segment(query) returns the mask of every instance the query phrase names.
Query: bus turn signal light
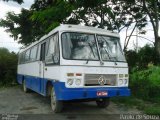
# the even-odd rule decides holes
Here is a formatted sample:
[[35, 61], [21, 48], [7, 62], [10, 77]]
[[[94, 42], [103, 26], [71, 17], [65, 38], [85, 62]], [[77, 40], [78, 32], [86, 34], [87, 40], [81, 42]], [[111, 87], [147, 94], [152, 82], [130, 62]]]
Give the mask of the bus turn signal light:
[[69, 77], [74, 76], [74, 73], [67, 73], [68, 78]]
[[76, 76], [82, 76], [82, 74], [80, 73], [76, 73]]

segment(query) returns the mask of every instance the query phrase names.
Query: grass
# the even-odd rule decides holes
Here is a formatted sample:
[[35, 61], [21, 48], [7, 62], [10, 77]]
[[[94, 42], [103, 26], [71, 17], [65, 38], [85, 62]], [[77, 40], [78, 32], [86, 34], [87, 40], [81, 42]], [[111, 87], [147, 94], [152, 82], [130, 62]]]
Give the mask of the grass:
[[0, 91], [10, 87], [17, 87], [19, 85], [16, 83], [12, 84], [10, 84], [6, 85], [0, 84]]
[[138, 99], [132, 96], [128, 97], [124, 97], [112, 98], [113, 99], [111, 100], [117, 104], [122, 104], [128, 107], [135, 107], [140, 110], [144, 112], [144, 114], [153, 115], [160, 115], [160, 101], [159, 103], [153, 102], [155, 103], [148, 101], [144, 101], [140, 99]]
[[144, 109], [144, 113], [151, 115], [160, 115], [160, 105], [158, 106], [152, 106]]

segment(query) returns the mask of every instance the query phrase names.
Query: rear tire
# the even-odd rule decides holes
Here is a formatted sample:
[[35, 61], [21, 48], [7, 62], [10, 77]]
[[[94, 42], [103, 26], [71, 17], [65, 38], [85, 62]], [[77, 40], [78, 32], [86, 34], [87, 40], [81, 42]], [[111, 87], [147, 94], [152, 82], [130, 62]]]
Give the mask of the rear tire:
[[109, 106], [110, 100], [109, 98], [103, 98], [96, 100], [96, 103], [99, 108], [105, 108]]
[[51, 91], [51, 107], [54, 112], [57, 113], [61, 112], [63, 108], [63, 102], [58, 100], [57, 100], [54, 88], [52, 86]]
[[23, 90], [26, 94], [29, 90], [26, 86], [26, 82], [27, 81], [23, 80]]

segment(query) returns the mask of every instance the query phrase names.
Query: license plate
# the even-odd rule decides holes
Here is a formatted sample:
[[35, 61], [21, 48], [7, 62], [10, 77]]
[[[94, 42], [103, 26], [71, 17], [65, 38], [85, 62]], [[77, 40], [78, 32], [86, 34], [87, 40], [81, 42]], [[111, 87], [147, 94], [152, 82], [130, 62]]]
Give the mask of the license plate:
[[108, 94], [108, 92], [106, 91], [97, 91], [97, 96], [107, 96]]

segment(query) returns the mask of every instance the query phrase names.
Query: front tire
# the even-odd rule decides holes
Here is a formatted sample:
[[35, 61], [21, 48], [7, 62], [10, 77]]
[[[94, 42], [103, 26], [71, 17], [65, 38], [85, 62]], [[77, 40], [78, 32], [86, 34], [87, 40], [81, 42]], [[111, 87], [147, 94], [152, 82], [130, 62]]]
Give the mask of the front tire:
[[26, 94], [29, 90], [26, 86], [26, 82], [27, 81], [23, 80], [23, 90]]
[[51, 91], [51, 107], [54, 112], [57, 113], [61, 112], [63, 108], [63, 102], [58, 100], [57, 100], [54, 88], [52, 86]]
[[110, 100], [109, 98], [103, 98], [96, 100], [96, 103], [99, 108], [105, 108], [109, 106]]

